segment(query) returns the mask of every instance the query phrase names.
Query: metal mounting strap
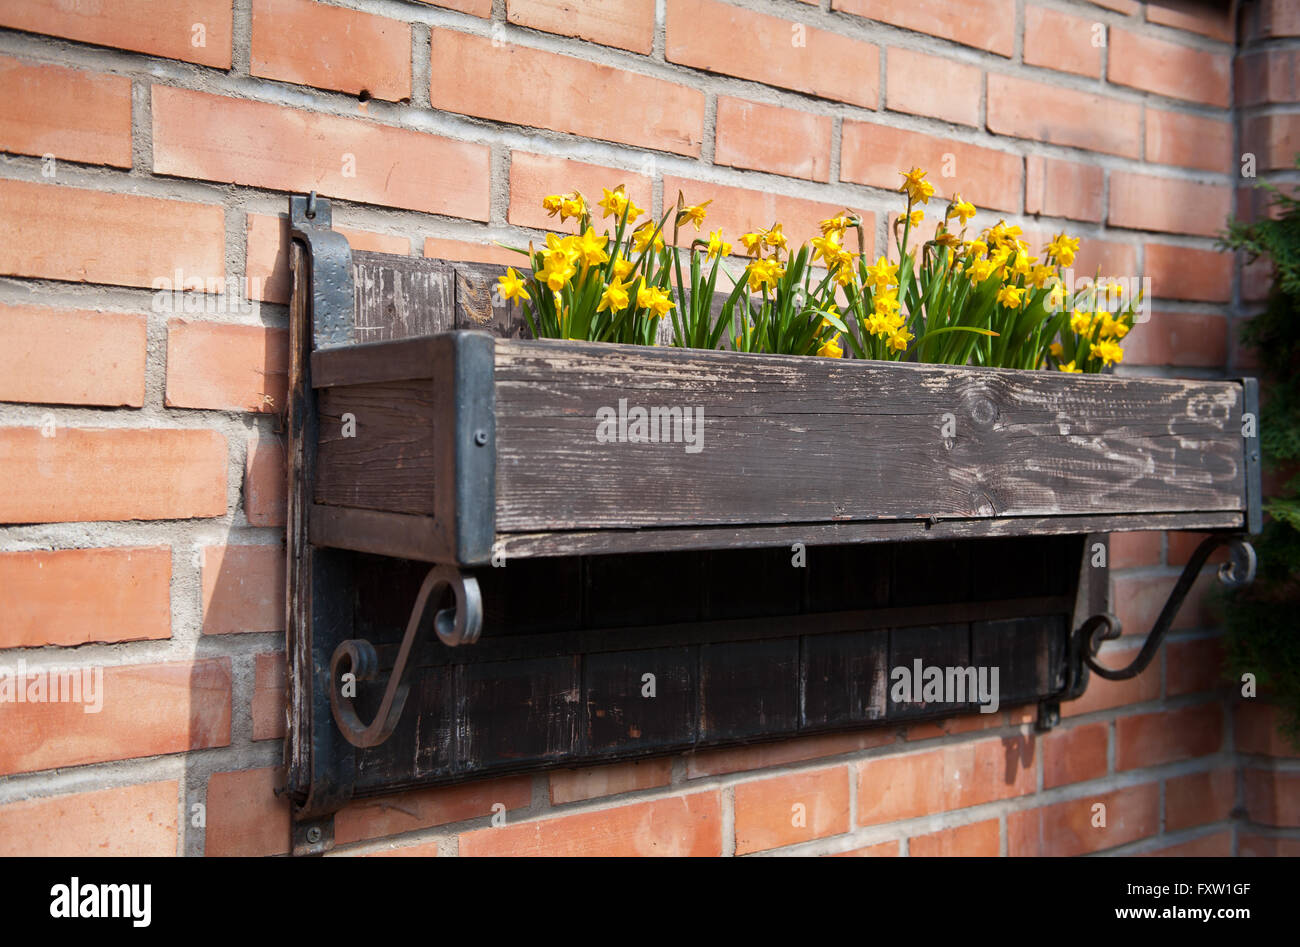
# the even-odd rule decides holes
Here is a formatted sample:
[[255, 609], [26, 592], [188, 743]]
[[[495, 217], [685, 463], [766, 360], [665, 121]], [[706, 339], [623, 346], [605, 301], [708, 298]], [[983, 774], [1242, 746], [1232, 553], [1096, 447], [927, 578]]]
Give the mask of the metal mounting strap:
[[420, 630], [425, 623], [427, 606], [434, 593], [450, 588], [455, 596], [454, 609], [439, 609], [432, 619], [437, 637], [448, 646], [473, 643], [478, 640], [482, 624], [482, 599], [477, 580], [447, 566], [434, 566], [426, 576], [420, 588], [376, 716], [370, 724], [363, 723], [353, 704], [353, 696], [344, 695], [343, 674], [352, 673], [354, 680], [374, 680], [378, 670], [378, 657], [372, 644], [364, 639], [352, 639], [341, 642], [332, 655], [330, 698], [334, 719], [345, 738], [356, 747], [373, 747], [385, 742], [392, 733], [401, 716], [409, 689], [407, 677], [410, 654]]
[[1244, 535], [1236, 534], [1212, 534], [1201, 542], [1186, 565], [1138, 655], [1129, 665], [1119, 669], [1108, 668], [1098, 663], [1095, 658], [1103, 642], [1118, 638], [1122, 633], [1121, 623], [1115, 615], [1106, 613], [1090, 616], [1075, 633], [1081, 658], [1090, 670], [1108, 680], [1125, 680], [1140, 674], [1152, 661], [1188, 593], [1212, 552], [1221, 545], [1228, 544], [1230, 560], [1219, 567], [1218, 575], [1221, 582], [1233, 588], [1253, 582], [1256, 568], [1256, 553]]

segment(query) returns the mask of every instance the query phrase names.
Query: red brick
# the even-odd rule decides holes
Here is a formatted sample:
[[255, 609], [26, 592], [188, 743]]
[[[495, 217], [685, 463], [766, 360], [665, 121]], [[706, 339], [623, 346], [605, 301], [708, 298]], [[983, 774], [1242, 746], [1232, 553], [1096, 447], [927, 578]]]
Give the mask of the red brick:
[[1110, 32], [1107, 77], [1110, 82], [1176, 98], [1224, 107], [1229, 106], [1230, 58], [1228, 53], [1210, 52], [1135, 33], [1122, 28], [1112, 28]]
[[997, 857], [1000, 853], [1000, 826], [997, 818], [909, 838], [909, 857]]
[[336, 818], [336, 842], [342, 844], [415, 830], [494, 814], [493, 805], [504, 805], [507, 812], [527, 808], [531, 802], [531, 776], [519, 776], [489, 781], [405, 792], [398, 795], [355, 801], [339, 812]]
[[1032, 740], [1021, 737], [960, 744], [922, 753], [868, 760], [858, 765], [858, 825], [869, 825], [895, 821], [972, 806], [1034, 792], [1036, 779]]
[[721, 854], [721, 801], [719, 793], [715, 791], [673, 797], [608, 809], [482, 829], [460, 836], [459, 851], [461, 856], [565, 856], [604, 857], [643, 856], [717, 856]]
[[959, 124], [978, 126], [983, 87], [982, 71], [977, 67], [900, 48], [887, 50], [887, 109], [935, 118]]
[[[841, 179], [896, 191], [902, 180], [901, 172], [916, 166], [925, 169], [936, 190], [932, 201], [949, 199], [956, 191], [978, 207], [1018, 212], [1022, 190], [1023, 159], [1017, 155], [905, 130], [845, 120], [842, 132]], [[944, 167], [951, 167], [954, 177], [943, 178]]]
[[971, 732], [998, 727], [1004, 725], [1004, 715], [996, 713], [985, 714], [977, 712], [934, 721], [927, 721], [907, 726], [904, 732], [904, 738], [909, 742]]
[[285, 658], [282, 652], [259, 654], [255, 656], [253, 695], [251, 701], [253, 740], [278, 739], [284, 736], [286, 729], [286, 714], [287, 688]]
[[213, 773], [208, 779], [206, 805], [205, 856], [241, 857], [287, 854], [290, 848], [290, 808], [287, 796], [277, 795], [275, 790], [285, 788], [284, 772], [277, 766], [259, 769]]
[[147, 321], [145, 315], [0, 304], [0, 334], [7, 342], [0, 350], [0, 401], [140, 407], [144, 398], [147, 345]]
[[1167, 779], [1165, 786], [1165, 829], [1169, 832], [1229, 819], [1235, 803], [1236, 789], [1236, 771], [1230, 767]]
[[[1117, 576], [1112, 578], [1114, 611], [1121, 621], [1124, 635], [1146, 635], [1153, 627], [1176, 581], [1176, 576], [1157, 577], [1145, 576]], [[1182, 607], [1170, 626], [1174, 630], [1212, 626], [1217, 623], [1219, 610], [1211, 594], [1214, 587], [1213, 577], [1207, 573], [1196, 579]]]
[[717, 105], [715, 164], [762, 171], [824, 182], [829, 179], [832, 122], [830, 116], [819, 116], [779, 107], [719, 95]]
[[407, 845], [391, 845], [385, 849], [363, 853], [360, 857], [437, 857], [439, 844], [436, 839], [428, 842], [418, 843]]
[[561, 805], [583, 800], [666, 786], [671, 782], [671, 760], [667, 758], [642, 760], [575, 769], [553, 771], [549, 777], [549, 793], [551, 805]]
[[0, 745], [0, 774], [27, 772], [91, 763], [176, 753], [230, 744], [231, 701], [231, 663], [229, 657], [185, 662], [102, 667], [102, 688], [95, 697], [103, 702], [98, 712], [93, 711], [94, 702], [81, 702], [2, 703], [0, 709], [6, 739]]
[[1151, 277], [1153, 294], [1157, 298], [1200, 300], [1214, 302], [1230, 301], [1233, 258], [1230, 253], [1210, 251], [1148, 242], [1145, 246], [1145, 275]]
[[429, 237], [424, 242], [424, 257], [429, 258], [460, 262], [489, 263], [516, 267], [527, 266], [526, 258], [518, 253], [494, 244]]
[[1171, 112], [1148, 108], [1146, 112], [1145, 157], [1148, 162], [1173, 165], [1220, 173], [1233, 173], [1236, 161], [1232, 146], [1233, 138], [1231, 125], [1226, 121], [1178, 112]]
[[1139, 0], [1087, 0], [1094, 5], [1118, 12], [1124, 15], [1131, 15], [1140, 11], [1142, 6]]
[[489, 149], [486, 145], [455, 141], [419, 131], [183, 89], [155, 86], [152, 95], [154, 173], [304, 193], [314, 189], [324, 196], [486, 221], [489, 205]]
[[574, 37], [645, 54], [651, 53], [655, 26], [655, 0], [583, 0], [582, 4], [569, 0], [507, 0], [507, 18], [511, 23], [560, 35]]
[[1222, 230], [1231, 206], [1231, 191], [1229, 187], [1116, 171], [1110, 176], [1109, 222], [1111, 226], [1145, 230], [1208, 236], [1215, 236]]
[[[434, 28], [432, 34], [431, 104], [435, 108], [483, 118], [698, 157], [703, 134], [704, 94], [690, 87], [584, 60], [512, 44], [496, 45], [488, 38]], [[502, 89], [528, 90], [526, 95], [502, 95]]]
[[1200, 638], [1171, 641], [1166, 644], [1166, 696], [1170, 697], [1223, 690], [1225, 686], [1223, 640], [1217, 637]]
[[987, 50], [1007, 57], [1011, 56], [1014, 44], [1015, 0], [969, 0], [956, 4], [942, 0], [833, 0], [832, 9], [944, 38], [965, 45]]
[[1124, 341], [1125, 363], [1133, 365], [1157, 365], [1218, 367], [1225, 364], [1227, 321], [1218, 314], [1153, 312], [1147, 322], [1136, 325]]
[[802, 47], [795, 45], [797, 24], [713, 0], [667, 0], [666, 59], [671, 62], [874, 109], [879, 99], [879, 48], [829, 31], [804, 26]]
[[1245, 793], [1245, 806], [1250, 821], [1268, 826], [1289, 827], [1300, 827], [1300, 773], [1273, 770], [1246, 766], [1243, 770]]
[[1116, 769], [1120, 771], [1152, 766], [1217, 753], [1223, 746], [1223, 708], [1218, 702], [1179, 709], [1120, 717], [1116, 723]]
[[1104, 181], [1102, 168], [1095, 165], [1075, 163], [1032, 155], [1026, 157], [1026, 213], [1094, 222], [1100, 222], [1104, 215]]
[[1109, 567], [1118, 569], [1160, 564], [1162, 556], [1162, 533], [1147, 531], [1140, 532], [1112, 533], [1109, 538]]
[[0, 275], [152, 288], [158, 279], [171, 279], [176, 269], [185, 274], [186, 286], [212, 279], [224, 280], [224, 210], [218, 206], [9, 180], [0, 181]]
[[1191, 840], [1140, 853], [1141, 855], [1151, 857], [1209, 857], [1222, 858], [1232, 856], [1232, 839], [1233, 833], [1231, 829], [1225, 829], [1220, 831]]
[[274, 527], [285, 525], [287, 506], [287, 473], [284, 441], [274, 435], [255, 434], [248, 439], [243, 496], [243, 506], [250, 525]]
[[0, 626], [0, 648], [80, 645], [89, 642], [113, 642], [171, 637], [170, 604], [171, 548], [164, 546], [150, 547], [78, 549], [0, 553], [0, 612], [6, 619]]
[[1109, 769], [1107, 760], [1109, 723], [1095, 723], [1056, 730], [1042, 737], [1043, 766], [1044, 774], [1043, 788], [1050, 789], [1063, 785], [1104, 777]]
[[1083, 238], [1074, 261], [1073, 270], [1080, 277], [1085, 276], [1092, 278], [1100, 270], [1102, 277], [1136, 276], [1138, 274], [1136, 245], [1129, 243], [1122, 243], [1091, 238]]
[[40, 428], [0, 428], [0, 481], [8, 485], [0, 495], [0, 522], [25, 523], [144, 519], [180, 519], [220, 516], [226, 512], [226, 441], [220, 433], [212, 430], [55, 428], [54, 436], [44, 437]]
[[[251, 213], [247, 215], [246, 232], [246, 269], [249, 298], [284, 304], [288, 304], [292, 285], [289, 255], [290, 236], [287, 217]], [[410, 254], [411, 244], [408, 238], [394, 235], [373, 233], [340, 226], [336, 223], [333, 229], [346, 237], [352, 249], [406, 256]]]
[[1147, 21], [1201, 34], [1222, 42], [1233, 42], [1235, 37], [1234, 26], [1229, 5], [1203, 3], [1198, 0], [1151, 0], [1146, 7]]
[[491, 16], [492, 0], [414, 0], [418, 2], [450, 9], [487, 19]]
[[1242, 832], [1239, 836], [1238, 855], [1242, 857], [1286, 857], [1291, 858], [1300, 857], [1300, 838], [1288, 838], [1248, 832]]
[[[229, 0], [177, 0], [161, 5], [153, 0], [104, 0], [94, 3], [51, 3], [47, 0], [7, 0], [0, 8], [0, 26], [61, 37], [75, 41], [145, 53], [159, 57], [183, 60], [227, 70], [232, 64], [232, 7]], [[194, 24], [203, 24], [202, 34], [193, 30]]]
[[894, 742], [894, 733], [876, 730], [854, 733], [818, 735], [755, 745], [692, 752], [686, 757], [687, 777], [692, 778], [721, 775], [784, 765], [791, 763], [845, 754]]
[[173, 319], [168, 324], [167, 379], [166, 406], [276, 413], [283, 409], [286, 392], [288, 364], [288, 333], [282, 329]]
[[1140, 132], [1141, 106], [1105, 96], [1063, 88], [1005, 75], [989, 74], [987, 86], [987, 128], [994, 133], [1134, 158], [1139, 156], [1141, 143]]
[[1278, 170], [1294, 170], [1296, 154], [1300, 149], [1300, 115], [1292, 113], [1249, 116], [1242, 121], [1242, 143], [1245, 149], [1256, 156], [1256, 170], [1260, 172]]
[[21, 801], [0, 806], [0, 857], [163, 857], [176, 855], [179, 783], [175, 780], [164, 781]]
[[1237, 108], [1256, 105], [1279, 103], [1292, 103], [1300, 101], [1300, 51], [1285, 49], [1267, 49], [1241, 54], [1235, 62], [1236, 73], [1235, 102]]
[[50, 154], [59, 159], [127, 168], [131, 167], [131, 82], [128, 78], [65, 68], [61, 66], [31, 64], [0, 55], [0, 142], [9, 153], [43, 156]]
[[207, 546], [203, 548], [202, 577], [203, 634], [283, 631], [285, 618], [286, 551], [278, 545]]
[[378, 99], [397, 101], [411, 97], [411, 26], [388, 18], [305, 0], [252, 0], [250, 75], [355, 94], [363, 92]]
[[1294, 758], [1300, 757], [1300, 748], [1292, 744], [1279, 730], [1281, 717], [1277, 707], [1252, 699], [1243, 699], [1235, 705], [1234, 733], [1236, 748], [1239, 753]]
[[790, 845], [847, 832], [849, 828], [849, 768], [842, 765], [825, 769], [801, 772], [738, 784], [734, 789], [736, 849], [738, 855]]
[[[1064, 718], [1135, 704], [1145, 703], [1159, 698], [1161, 691], [1161, 676], [1158, 660], [1136, 677], [1121, 681], [1110, 681], [1091, 675], [1084, 696], [1062, 704], [1062, 714]], [[1103, 645], [1099, 655], [1100, 662], [1109, 667], [1123, 667], [1130, 663], [1138, 654], [1140, 643], [1115, 642]]]
[[899, 853], [899, 841], [890, 841], [834, 854], [834, 857], [897, 857]]
[[[1114, 847], [1156, 834], [1159, 829], [1159, 788], [1157, 783], [1149, 783], [1094, 795], [1010, 814], [1007, 818], [1008, 853], [1012, 856], [1073, 856]], [[1105, 806], [1105, 826], [1093, 826], [1093, 806], [1099, 803]]]
[[[577, 191], [583, 194], [595, 218], [599, 220], [603, 211], [595, 204], [603, 196], [603, 189], [612, 190], [620, 184], [624, 184], [626, 193], [639, 208], [650, 210], [652, 183], [646, 176], [604, 166], [518, 151], [511, 152], [509, 223], [519, 226], [555, 231], [561, 227], [558, 217], [550, 217], [542, 207], [542, 201], [547, 195]], [[526, 257], [504, 251], [511, 257], [508, 265], [528, 266]], [[612, 229], [613, 221], [611, 216], [604, 224]]]
[[1300, 36], [1300, 12], [1290, 0], [1262, 0], [1248, 9], [1251, 21], [1247, 32], [1252, 38], [1261, 39], [1294, 36]]
[[[1105, 40], [1105, 26], [1096, 21], [1037, 6], [1026, 6], [1023, 60], [1027, 64], [1097, 78], [1101, 76], [1102, 44]], [[1094, 42], [1099, 37], [1102, 43]]]

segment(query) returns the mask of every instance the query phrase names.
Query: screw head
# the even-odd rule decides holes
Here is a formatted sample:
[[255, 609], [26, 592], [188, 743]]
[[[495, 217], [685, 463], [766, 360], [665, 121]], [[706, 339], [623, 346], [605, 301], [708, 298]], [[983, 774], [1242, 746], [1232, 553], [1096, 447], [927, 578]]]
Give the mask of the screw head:
[[474, 441], [477, 446], [485, 446], [488, 441], [488, 434], [486, 430], [480, 429], [475, 431], [474, 436]]
[[318, 827], [310, 827], [306, 833], [306, 838], [309, 844], [317, 844], [321, 841], [322, 835], [322, 830]]

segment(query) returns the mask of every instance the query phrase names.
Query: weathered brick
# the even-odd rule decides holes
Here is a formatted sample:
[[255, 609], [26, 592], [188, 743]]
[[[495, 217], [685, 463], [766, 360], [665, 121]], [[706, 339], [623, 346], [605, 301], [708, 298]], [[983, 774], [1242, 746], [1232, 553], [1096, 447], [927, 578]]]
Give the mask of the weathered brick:
[[890, 841], [837, 853], [833, 857], [898, 857], [900, 844], [896, 841]]
[[0, 522], [23, 523], [143, 519], [179, 519], [220, 516], [226, 512], [226, 438], [212, 430], [55, 428], [52, 436], [43, 436], [41, 428], [0, 428], [0, 481], [8, 485], [0, 495]]
[[938, 0], [833, 0], [832, 9], [932, 35], [1008, 57], [1012, 54], [1014, 42], [1015, 0], [966, 0], [959, 4]]
[[[949, 199], [956, 192], [983, 209], [1018, 211], [1022, 192], [1023, 158], [1016, 154], [967, 144], [911, 131], [846, 120], [842, 129], [841, 179], [896, 191], [902, 180], [901, 172], [918, 165], [925, 170], [936, 191], [932, 201]], [[953, 171], [951, 179], [943, 176], [944, 168]]]
[[1216, 302], [1230, 301], [1233, 257], [1228, 253], [1147, 242], [1144, 247], [1145, 253], [1145, 275], [1151, 278], [1153, 297]]
[[518, 267], [527, 266], [526, 258], [518, 253], [492, 243], [484, 243], [443, 238], [428, 237], [424, 244], [424, 257], [458, 262], [487, 263]]
[[355, 94], [365, 93], [376, 98], [391, 101], [409, 99], [411, 92], [411, 30], [409, 24], [379, 16], [305, 0], [252, 0], [250, 75]]
[[1235, 61], [1235, 105], [1239, 107], [1278, 103], [1291, 103], [1300, 101], [1300, 51], [1282, 48], [1251, 51], [1240, 54]]
[[283, 737], [286, 731], [286, 705], [287, 697], [286, 664], [283, 652], [259, 654], [255, 656], [253, 693], [251, 701], [251, 713], [253, 729], [253, 740], [278, 739]]
[[1290, 743], [1280, 730], [1280, 715], [1277, 707], [1254, 699], [1243, 699], [1234, 706], [1234, 735], [1236, 748], [1239, 753], [1280, 757], [1300, 758], [1300, 749]]
[[588, 799], [654, 788], [668, 785], [671, 778], [671, 759], [660, 758], [594, 766], [577, 769], [552, 771], [549, 777], [549, 794], [552, 805], [560, 805]]
[[889, 110], [936, 118], [959, 124], [978, 126], [983, 85], [983, 73], [978, 67], [901, 48], [893, 48], [886, 51], [887, 91], [887, 106]]
[[1108, 768], [1107, 758], [1109, 725], [1104, 722], [1059, 729], [1048, 734], [1042, 739], [1043, 765], [1043, 788], [1048, 789], [1067, 784], [1100, 778], [1106, 775]]
[[[1112, 577], [1114, 611], [1122, 623], [1124, 635], [1145, 635], [1152, 629], [1177, 580], [1176, 576], [1155, 577], [1122, 575]], [[1206, 627], [1216, 623], [1217, 613], [1210, 595], [1212, 577], [1206, 574], [1197, 579], [1188, 594], [1181, 609], [1170, 625], [1171, 629]], [[1133, 334], [1146, 327], [1140, 324]]]
[[829, 177], [832, 123], [830, 116], [819, 116], [784, 108], [719, 95], [717, 105], [715, 164], [756, 170], [825, 182]]
[[0, 180], [0, 275], [152, 288], [157, 280], [172, 280], [176, 271], [182, 272], [185, 285], [202, 287], [208, 279], [224, 280], [224, 210], [219, 206], [10, 180]]
[[281, 545], [204, 546], [202, 553], [202, 584], [203, 634], [284, 631], [286, 556]]
[[1233, 833], [1231, 829], [1227, 829], [1190, 840], [1142, 852], [1141, 856], [1156, 857], [1206, 857], [1223, 858], [1232, 856], [1232, 841]]
[[[508, 220], [513, 225], [542, 229], [560, 229], [559, 217], [550, 217], [541, 205], [547, 195], [577, 191], [583, 194], [595, 219], [600, 221], [603, 210], [595, 204], [603, 195], [603, 188], [612, 190], [620, 184], [625, 185], [625, 192], [637, 206], [648, 211], [651, 206], [651, 179], [643, 175], [593, 164], [514, 150], [511, 154]], [[527, 259], [521, 255], [510, 253], [510, 265], [527, 266]], [[612, 229], [614, 218], [610, 216], [605, 224]]]
[[1232, 204], [1230, 187], [1117, 171], [1110, 176], [1109, 220], [1110, 226], [1215, 237], [1222, 229]]
[[51, 155], [58, 159], [127, 168], [131, 167], [131, 80], [125, 77], [95, 73], [54, 65], [26, 63], [7, 56], [0, 56], [0, 144], [10, 153], [40, 156]]
[[243, 508], [250, 525], [274, 527], [285, 525], [287, 508], [287, 474], [285, 444], [279, 436], [254, 434], [248, 439], [243, 494]]
[[1133, 158], [1139, 157], [1141, 143], [1140, 132], [1141, 106], [1106, 96], [1063, 88], [1007, 75], [989, 74], [987, 85], [987, 128], [995, 133]]
[[1146, 5], [1147, 21], [1178, 29], [1198, 33], [1221, 42], [1234, 42], [1235, 32], [1230, 5], [1201, 3], [1197, 0], [1154, 0]]
[[1221, 768], [1168, 779], [1165, 785], [1165, 829], [1169, 832], [1228, 819], [1235, 804], [1236, 788], [1236, 771], [1232, 768]]
[[[1256, 171], [1294, 170], [1296, 155], [1300, 148], [1300, 114], [1290, 113], [1251, 115], [1242, 121], [1242, 144], [1247, 152], [1256, 156]], [[1256, 192], [1254, 201], [1262, 202], [1263, 196]]]
[[1027, 5], [1025, 9], [1024, 42], [1023, 60], [1027, 64], [1097, 78], [1101, 76], [1102, 50], [1106, 38], [1105, 25], [1096, 21], [1039, 6]]
[[0, 805], [0, 857], [166, 857], [176, 855], [178, 832], [178, 781], [167, 780], [79, 793], [32, 799]]
[[1119, 569], [1161, 564], [1162, 555], [1162, 533], [1154, 531], [1111, 533], [1109, 540], [1109, 564], [1111, 568]]
[[849, 831], [849, 768], [841, 765], [825, 769], [800, 772], [741, 783], [734, 788], [736, 854], [743, 854], [791, 845]]
[[1172, 97], [1223, 107], [1229, 106], [1230, 55], [1185, 46], [1121, 28], [1112, 28], [1110, 32], [1108, 57], [1107, 78], [1110, 82]]
[[507, 812], [525, 808], [531, 803], [531, 779], [528, 775], [452, 786], [410, 791], [394, 796], [355, 801], [339, 812], [336, 818], [336, 839], [339, 845], [493, 814], [495, 805], [504, 805]]
[[233, 183], [300, 193], [315, 190], [324, 196], [486, 221], [489, 205], [489, 148], [485, 145], [455, 141], [419, 131], [184, 89], [154, 86], [152, 108], [154, 173]]
[[1166, 644], [1166, 696], [1170, 697], [1223, 690], [1226, 682], [1223, 677], [1224, 655], [1222, 637], [1215, 636], [1171, 641]]
[[1125, 363], [1135, 365], [1166, 365], [1188, 367], [1208, 367], [1223, 366], [1226, 357], [1227, 320], [1218, 314], [1154, 311], [1146, 322], [1137, 324], [1124, 340]]
[[283, 771], [278, 766], [257, 769], [213, 773], [208, 779], [206, 799], [206, 827], [204, 852], [206, 856], [241, 857], [287, 854], [290, 848], [290, 810], [288, 797], [276, 794], [276, 789], [283, 789], [285, 783]]
[[1250, 821], [1264, 825], [1282, 827], [1300, 827], [1300, 773], [1248, 766], [1243, 768], [1245, 808]]
[[98, 312], [83, 310], [0, 304], [0, 334], [7, 342], [0, 350], [0, 401], [140, 407], [144, 398], [147, 345], [147, 320], [143, 314]]
[[1031, 155], [1026, 157], [1025, 213], [1085, 221], [1100, 222], [1105, 214], [1103, 169], [1095, 165], [1077, 163], [1039, 156]]
[[[155, 756], [230, 744], [231, 701], [231, 663], [229, 657], [183, 662], [102, 667], [102, 682], [93, 701], [83, 688], [81, 702], [0, 702], [0, 716], [6, 737], [0, 745], [0, 774], [28, 772], [97, 762]], [[98, 700], [99, 711], [92, 710]]]
[[1232, 173], [1235, 165], [1232, 129], [1228, 122], [1196, 115], [1146, 108], [1145, 157], [1148, 162], [1173, 165], [1220, 173]]
[[879, 99], [879, 47], [837, 34], [711, 0], [667, 0], [666, 58], [671, 62], [874, 109]]
[[47, 0], [7, 0], [0, 8], [0, 26], [61, 37], [75, 41], [145, 53], [149, 55], [192, 62], [227, 70], [232, 64], [232, 7], [228, 0], [177, 0], [164, 4], [146, 0], [101, 0], [95, 3], [51, 3]]
[[[704, 94], [684, 85], [583, 60], [513, 44], [497, 45], [490, 38], [433, 28], [430, 99], [434, 108], [490, 119], [693, 156], [699, 155], [703, 132]], [[502, 95], [502, 89], [528, 89], [528, 95]]]
[[0, 638], [0, 648], [80, 645], [89, 642], [110, 642], [169, 638], [171, 634], [170, 596], [171, 550], [167, 546], [127, 548], [98, 548], [0, 553]]
[[672, 797], [607, 809], [477, 830], [461, 835], [458, 849], [461, 856], [575, 856], [598, 857], [649, 856], [716, 856], [722, 854], [720, 793], [713, 791]]
[[849, 753], [894, 742], [894, 734], [883, 731], [864, 731], [855, 733], [817, 735], [748, 746], [702, 750], [693, 752], [686, 757], [687, 776], [691, 778], [722, 775], [777, 766]]
[[508, 0], [506, 11], [509, 22], [533, 29], [582, 39], [645, 54], [652, 51], [655, 24], [655, 0], [589, 0], [576, 4], [569, 0]]
[[946, 829], [909, 839], [909, 857], [997, 857], [1000, 853], [1000, 826], [997, 818]]
[[[1008, 854], [1012, 856], [1071, 856], [1108, 849], [1156, 834], [1159, 830], [1159, 785], [1153, 782], [1013, 813], [1007, 817]], [[1105, 810], [1093, 809], [1099, 803]]]
[[288, 334], [286, 330], [254, 326], [172, 319], [168, 325], [166, 406], [275, 413], [283, 410], [286, 394], [288, 363]]
[[1116, 769], [1120, 771], [1163, 764], [1218, 752], [1223, 745], [1223, 708], [1218, 702], [1174, 710], [1120, 717], [1116, 723]]
[[[1147, 669], [1135, 677], [1120, 681], [1109, 681], [1093, 675], [1083, 696], [1073, 701], [1062, 703], [1062, 716], [1066, 718], [1129, 705], [1149, 702], [1159, 698], [1161, 691], [1161, 678], [1159, 662], [1154, 662]], [[1137, 656], [1140, 646], [1124, 642], [1105, 643], [1099, 653], [1100, 662], [1109, 667], [1122, 667], [1131, 663]]]

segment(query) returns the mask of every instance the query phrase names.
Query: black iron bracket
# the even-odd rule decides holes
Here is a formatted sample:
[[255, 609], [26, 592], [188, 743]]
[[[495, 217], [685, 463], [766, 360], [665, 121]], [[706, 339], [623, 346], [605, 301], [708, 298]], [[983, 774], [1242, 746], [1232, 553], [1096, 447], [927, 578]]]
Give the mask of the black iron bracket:
[[1121, 637], [1122, 629], [1120, 621], [1113, 613], [1105, 612], [1091, 616], [1073, 634], [1072, 655], [1088, 669], [1107, 680], [1125, 680], [1137, 676], [1149, 666], [1191, 588], [1211, 554], [1220, 546], [1228, 545], [1229, 561], [1221, 565], [1218, 571], [1219, 581], [1230, 587], [1242, 586], [1253, 581], [1256, 569], [1256, 553], [1246, 537], [1238, 533], [1211, 534], [1201, 542], [1185, 566], [1137, 657], [1123, 668], [1110, 668], [1098, 663], [1096, 657], [1103, 642]]
[[438, 639], [448, 646], [474, 643], [478, 639], [482, 625], [482, 599], [477, 580], [447, 566], [435, 566], [427, 574], [420, 588], [375, 718], [368, 725], [362, 722], [353, 704], [356, 681], [375, 679], [379, 661], [373, 645], [364, 639], [348, 639], [337, 646], [332, 658], [330, 700], [334, 719], [345, 738], [354, 746], [362, 748], [377, 746], [388, 739], [401, 716], [409, 688], [407, 677], [409, 656], [421, 630], [427, 626], [428, 605], [434, 594], [450, 589], [455, 597], [454, 608], [438, 610], [431, 618]]

